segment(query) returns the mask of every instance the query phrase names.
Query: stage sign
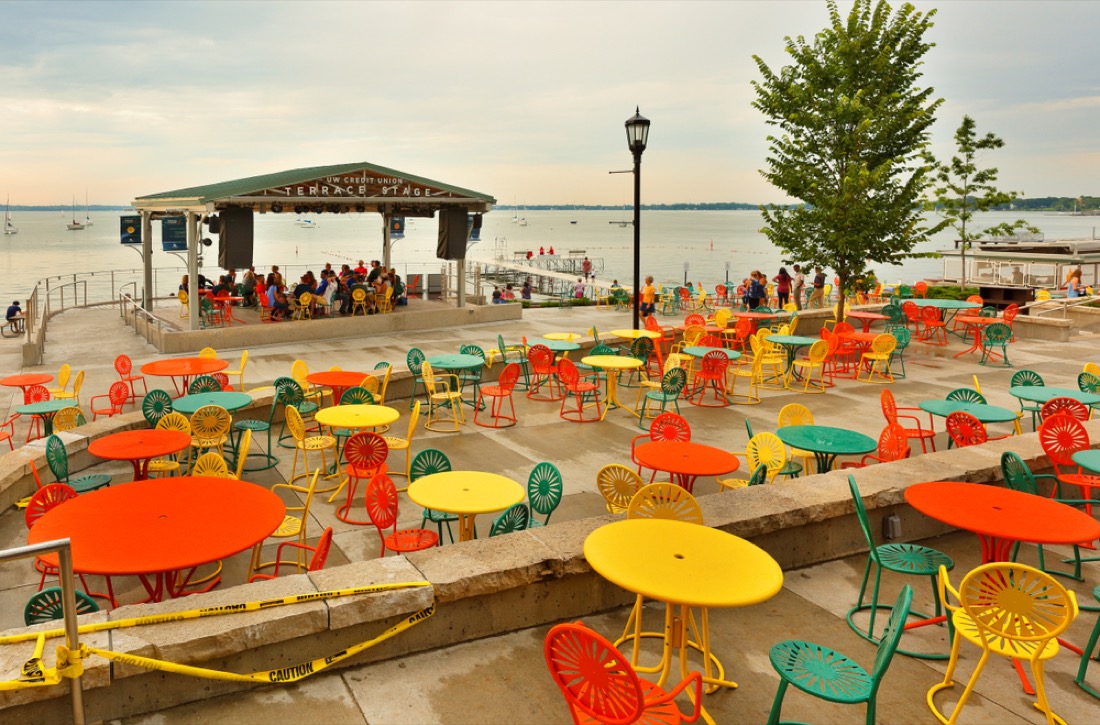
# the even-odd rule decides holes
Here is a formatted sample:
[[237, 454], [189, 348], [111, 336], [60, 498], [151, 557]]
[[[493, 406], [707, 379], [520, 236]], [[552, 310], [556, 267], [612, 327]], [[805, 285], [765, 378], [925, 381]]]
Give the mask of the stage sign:
[[121, 244], [142, 244], [141, 231], [141, 215], [127, 215], [120, 217], [120, 240]]
[[165, 217], [161, 219], [162, 227], [162, 241], [163, 251], [168, 252], [186, 251], [187, 246], [186, 216], [174, 216], [172, 217]]

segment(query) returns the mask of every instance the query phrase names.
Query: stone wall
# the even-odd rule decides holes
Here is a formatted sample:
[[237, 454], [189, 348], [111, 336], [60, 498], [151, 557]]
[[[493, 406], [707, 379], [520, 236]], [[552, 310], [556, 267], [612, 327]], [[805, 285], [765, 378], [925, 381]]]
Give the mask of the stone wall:
[[[93, 641], [114, 650], [243, 673], [288, 666], [325, 656], [376, 635], [401, 618], [435, 601], [436, 615], [391, 640], [352, 659], [347, 664], [384, 659], [628, 605], [634, 596], [596, 576], [583, 557], [583, 542], [590, 532], [618, 517], [607, 515], [555, 524], [502, 537], [460, 543], [405, 556], [366, 561], [151, 605], [129, 606], [91, 616], [85, 621], [111, 620], [385, 582], [428, 581], [430, 587], [272, 608], [257, 612], [170, 623], [93, 635]], [[772, 554], [786, 570], [866, 550], [853, 511], [845, 472], [834, 472], [699, 498], [707, 524], [753, 541]], [[1051, 467], [1034, 433], [967, 448], [942, 451], [855, 471], [873, 529], [879, 532], [882, 517], [894, 513], [900, 515], [904, 540], [916, 540], [944, 532], [948, 528], [910, 509], [903, 500], [905, 487], [923, 480], [956, 480], [989, 483], [1000, 481], [999, 456], [1006, 449], [1019, 453], [1037, 473]], [[249, 685], [194, 679], [119, 665], [109, 667], [97, 658], [89, 662], [85, 696], [90, 720], [117, 718], [223, 694]], [[52, 688], [0, 693], [0, 711], [7, 722], [50, 723], [67, 719], [69, 703], [65, 685]], [[8, 678], [16, 673], [33, 646], [29, 643], [0, 649], [0, 665]], [[1100, 420], [1086, 423], [1091, 437], [1100, 439]]]

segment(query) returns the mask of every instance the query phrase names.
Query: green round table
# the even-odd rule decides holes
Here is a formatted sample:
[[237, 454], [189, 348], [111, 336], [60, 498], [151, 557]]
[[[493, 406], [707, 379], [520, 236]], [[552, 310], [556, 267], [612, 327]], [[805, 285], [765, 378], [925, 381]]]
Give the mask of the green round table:
[[173, 411], [186, 415], [192, 415], [199, 409], [203, 407], [213, 405], [221, 407], [232, 413], [248, 405], [253, 401], [250, 394], [239, 392], [224, 392], [214, 392], [191, 394], [183, 396], [173, 401], [172, 406]]
[[815, 337], [794, 335], [769, 335], [767, 338], [768, 342], [774, 343], [784, 347], [788, 356], [787, 370], [790, 370], [798, 350], [802, 347], [811, 345], [822, 338]]
[[39, 416], [43, 422], [44, 436], [47, 437], [53, 434], [53, 419], [56, 413], [65, 408], [75, 406], [76, 402], [71, 399], [53, 399], [45, 401], [17, 406], [15, 410], [22, 415]]
[[1016, 420], [1018, 416], [1016, 412], [1006, 408], [985, 404], [946, 400], [928, 400], [917, 403], [921, 409], [936, 416], [945, 417], [955, 412], [966, 412], [973, 416], [983, 423], [992, 423], [1011, 422]]
[[538, 342], [537, 344], [542, 345], [554, 352], [561, 353], [566, 353], [579, 350], [581, 346], [577, 343], [564, 340], [545, 339]]
[[1093, 394], [1072, 389], [1044, 386], [1014, 386], [1009, 388], [1009, 393], [1018, 399], [1043, 404], [1056, 397], [1067, 397], [1075, 399], [1084, 404], [1089, 406], [1100, 404], [1100, 395]]
[[739, 351], [723, 348], [704, 346], [691, 346], [682, 349], [681, 352], [694, 358], [701, 358], [711, 352], [720, 352], [725, 354], [727, 358], [731, 361], [739, 359], [742, 355]]
[[814, 452], [818, 473], [830, 471], [838, 455], [854, 455], [870, 453], [877, 449], [877, 442], [872, 438], [861, 433], [841, 428], [813, 425], [782, 426], [776, 430], [776, 435], [786, 444], [794, 448]]
[[[457, 353], [437, 355], [427, 358], [427, 362], [435, 369], [443, 370], [451, 372], [473, 370], [485, 365], [485, 360], [477, 355], [463, 354]], [[462, 398], [462, 402], [474, 407], [476, 403], [477, 388], [475, 384], [472, 399]], [[460, 383], [465, 389], [465, 381], [459, 376]]]

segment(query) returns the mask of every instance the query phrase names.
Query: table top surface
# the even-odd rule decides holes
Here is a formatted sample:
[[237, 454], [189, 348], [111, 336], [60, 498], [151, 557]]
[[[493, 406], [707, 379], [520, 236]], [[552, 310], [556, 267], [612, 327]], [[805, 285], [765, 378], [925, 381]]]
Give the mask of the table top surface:
[[183, 476], [119, 484], [81, 495], [54, 508], [37, 521], [29, 533], [28, 542], [32, 544], [59, 538], [70, 537], [75, 570], [83, 573], [100, 574], [141, 574], [185, 569], [221, 559], [245, 550], [274, 532], [285, 516], [285, 506], [278, 496], [262, 486], [233, 479]]
[[972, 325], [986, 325], [995, 322], [1003, 322], [1003, 320], [997, 317], [984, 317], [976, 315], [971, 315], [957, 315], [954, 319], [959, 322]]
[[432, 367], [444, 369], [466, 369], [475, 368], [484, 365], [485, 361], [480, 357], [476, 355], [462, 354], [445, 354], [428, 357], [427, 360]]
[[569, 332], [550, 332], [541, 336], [547, 340], [570, 341], [582, 336], [577, 333]]
[[1096, 449], [1089, 449], [1076, 452], [1072, 456], [1072, 460], [1080, 466], [1094, 473], [1100, 473], [1100, 450]]
[[957, 528], [968, 530], [980, 535], [1041, 544], [1065, 544], [1085, 542], [1100, 538], [1100, 523], [1082, 511], [1048, 498], [996, 486], [966, 482], [939, 482], [916, 483], [904, 491], [908, 503], [920, 512]]
[[795, 425], [781, 427], [776, 430], [776, 434], [784, 443], [795, 448], [816, 452], [843, 455], [850, 455], [868, 453], [877, 450], [877, 442], [872, 438], [864, 434], [846, 429], [816, 425]]
[[569, 352], [578, 350], [580, 347], [579, 343], [562, 340], [545, 339], [539, 342], [538, 344], [542, 345], [555, 352]]
[[844, 316], [856, 319], [873, 321], [878, 320], [884, 320], [889, 319], [889, 316], [884, 314], [866, 311], [847, 311]]
[[1016, 420], [1018, 416], [1016, 411], [993, 405], [960, 401], [938, 400], [926, 400], [918, 403], [919, 408], [936, 416], [945, 417], [952, 413], [961, 411], [968, 413], [983, 423], [1009, 422]]
[[97, 457], [109, 460], [134, 460], [149, 459], [183, 450], [191, 444], [191, 436], [181, 431], [153, 428], [118, 432], [93, 440], [88, 447], [88, 452]]
[[1073, 389], [1047, 386], [1014, 386], [1009, 388], [1009, 393], [1014, 397], [1037, 403], [1044, 403], [1055, 397], [1067, 397], [1075, 399], [1086, 405], [1100, 404], [1100, 395], [1088, 393]]
[[633, 339], [643, 338], [656, 339], [661, 337], [661, 333], [646, 329], [617, 329], [611, 331], [611, 335], [624, 338]]
[[677, 474], [686, 475], [704, 476], [725, 474], [737, 470], [740, 464], [738, 457], [722, 449], [707, 445], [688, 441], [651, 441], [637, 446], [634, 452], [635, 458], [645, 467]]
[[219, 371], [228, 367], [229, 361], [215, 358], [185, 357], [153, 361], [145, 364], [140, 368], [143, 374], [158, 376], [190, 376], [210, 373]]
[[741, 358], [741, 352], [725, 348], [721, 348], [704, 346], [689, 346], [691, 347], [682, 348], [680, 352], [693, 357], [702, 357], [711, 352], [719, 352], [723, 353], [731, 360], [735, 360]]
[[66, 407], [73, 407], [77, 405], [76, 401], [72, 399], [52, 399], [50, 400], [20, 405], [15, 408], [16, 412], [25, 415], [47, 415], [55, 413]]
[[250, 393], [221, 391], [217, 392], [198, 393], [185, 395], [173, 401], [172, 406], [174, 411], [187, 415], [192, 414], [200, 408], [212, 405], [221, 407], [231, 412], [247, 406], [253, 401]]
[[53, 380], [53, 376], [45, 373], [25, 373], [6, 377], [0, 380], [0, 385], [11, 387], [25, 387], [47, 383]]
[[676, 330], [681, 331], [686, 331], [688, 327], [699, 327], [704, 328], [706, 334], [719, 334], [724, 330], [730, 328], [724, 328], [715, 324], [697, 325], [690, 325], [682, 324], [675, 327]]
[[865, 332], [857, 330], [839, 333], [841, 338], [847, 339], [857, 342], [869, 343], [879, 336], [888, 333], [870, 332]]
[[627, 356], [600, 355], [582, 357], [581, 362], [586, 365], [603, 369], [629, 369], [642, 367], [643, 361], [633, 357]]
[[379, 405], [356, 404], [354, 405], [339, 405], [325, 408], [315, 412], [315, 419], [322, 424], [333, 427], [350, 428], [358, 429], [375, 427], [392, 423], [399, 418], [399, 411], [391, 407]]
[[783, 572], [772, 557], [755, 545], [734, 535], [702, 525], [664, 519], [630, 519], [611, 523], [593, 531], [584, 542], [584, 554], [590, 565], [604, 578], [625, 589], [666, 603], [705, 607], [733, 607], [748, 606], [766, 601], [782, 590]]
[[768, 335], [767, 340], [774, 343], [787, 346], [799, 346], [810, 345], [822, 338], [816, 337], [793, 335]]
[[497, 474], [474, 471], [451, 471], [424, 476], [411, 483], [407, 491], [409, 498], [419, 505], [444, 512], [460, 514], [475, 514], [499, 511], [522, 501], [526, 495], [524, 488], [514, 480]]
[[764, 313], [747, 311], [749, 312], [733, 312], [732, 315], [735, 318], [760, 319], [773, 319], [789, 313], [783, 312]]
[[913, 299], [904, 301], [912, 301], [920, 307], [934, 307], [940, 309], [955, 309], [955, 310], [980, 308], [982, 305], [978, 303], [970, 302], [963, 300], [941, 299], [927, 299], [915, 298]]
[[348, 388], [360, 385], [369, 374], [357, 371], [339, 370], [341, 371], [320, 371], [308, 374], [306, 379], [309, 383], [327, 387]]

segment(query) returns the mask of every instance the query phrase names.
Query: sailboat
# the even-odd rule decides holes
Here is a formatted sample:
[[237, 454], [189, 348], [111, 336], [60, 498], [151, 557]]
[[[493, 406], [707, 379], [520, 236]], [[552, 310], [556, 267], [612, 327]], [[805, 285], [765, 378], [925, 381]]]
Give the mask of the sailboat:
[[4, 229], [4, 234], [9, 235], [18, 233], [18, 229], [13, 225], [11, 217], [10, 206], [10, 196], [9, 196], [6, 203], [6, 209]]
[[524, 216], [519, 217], [518, 222], [517, 222], [519, 226], [527, 226], [527, 221], [525, 217], [525, 206], [524, 208]]
[[514, 207], [513, 216], [511, 219], [511, 223], [519, 223], [518, 209], [519, 210], [518, 204], [514, 203]]
[[77, 220], [75, 212], [75, 198], [74, 196], [72, 207], [72, 222], [66, 225], [67, 230], [81, 230], [85, 229], [85, 225]]
[[87, 189], [86, 191], [85, 217], [85, 219], [83, 223], [85, 227], [93, 226], [93, 222], [90, 217], [88, 211], [88, 200]]
[[570, 221], [570, 224], [575, 225], [579, 222], [577, 221], [576, 216], [576, 205], [574, 205], [573, 208], [573, 215]]

